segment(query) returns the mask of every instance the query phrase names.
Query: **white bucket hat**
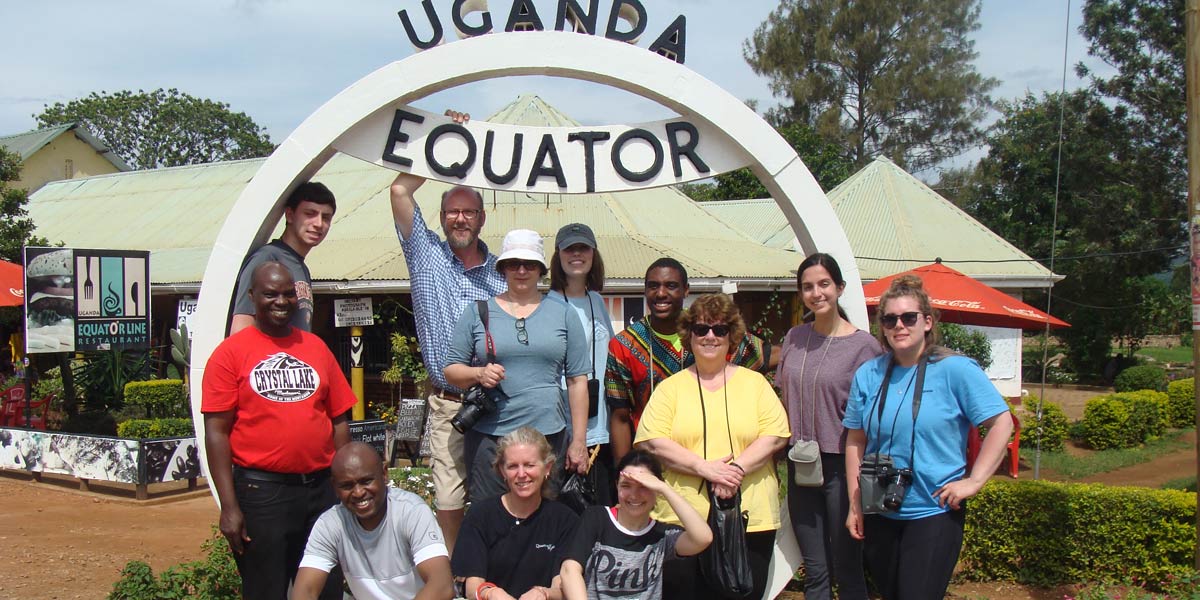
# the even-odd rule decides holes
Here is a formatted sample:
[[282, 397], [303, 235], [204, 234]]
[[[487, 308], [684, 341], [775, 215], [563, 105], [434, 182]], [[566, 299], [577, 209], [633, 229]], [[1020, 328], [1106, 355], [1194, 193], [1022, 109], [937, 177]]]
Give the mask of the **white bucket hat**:
[[543, 239], [536, 231], [525, 229], [510, 230], [505, 236], [502, 245], [502, 251], [497, 261], [497, 269], [501, 269], [501, 263], [511, 259], [533, 261], [540, 263], [547, 271], [549, 267], [545, 258]]

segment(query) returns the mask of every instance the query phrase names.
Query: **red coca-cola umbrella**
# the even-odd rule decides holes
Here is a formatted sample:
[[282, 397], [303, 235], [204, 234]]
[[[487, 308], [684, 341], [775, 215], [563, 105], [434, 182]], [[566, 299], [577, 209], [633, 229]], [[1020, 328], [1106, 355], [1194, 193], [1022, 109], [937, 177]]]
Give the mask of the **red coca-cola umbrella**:
[[0, 260], [0, 306], [21, 306], [24, 302], [24, 271], [22, 266], [5, 261]]
[[940, 312], [942, 321], [968, 325], [1028, 329], [1042, 328], [1048, 323], [1053, 327], [1070, 327], [1067, 323], [938, 262], [888, 276], [865, 285], [863, 289], [867, 305], [873, 313], [878, 304], [880, 297], [897, 277], [910, 274], [921, 278], [933, 305]]

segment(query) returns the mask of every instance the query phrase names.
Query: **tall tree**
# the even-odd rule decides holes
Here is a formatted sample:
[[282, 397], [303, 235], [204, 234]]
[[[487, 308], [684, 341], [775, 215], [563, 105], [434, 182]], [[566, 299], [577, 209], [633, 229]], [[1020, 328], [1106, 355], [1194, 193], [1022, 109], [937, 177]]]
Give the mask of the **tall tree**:
[[[814, 129], [802, 123], [793, 122], [776, 128], [778, 132], [796, 151], [823, 190], [828, 191], [852, 175], [853, 165], [845, 156], [840, 147], [821, 138]], [[713, 184], [687, 184], [677, 187], [691, 198], [698, 201], [764, 198], [770, 196], [765, 187], [748, 167], [716, 176]]]
[[883, 153], [908, 170], [919, 171], [964, 151], [982, 139], [977, 125], [991, 105], [988, 93], [998, 82], [977, 73], [972, 63], [977, 54], [969, 34], [978, 29], [979, 5], [978, 0], [785, 0], [743, 45], [744, 56], [755, 72], [770, 77], [773, 94], [786, 102], [774, 112], [777, 120], [811, 123], [823, 137], [844, 147], [857, 168]]
[[1186, 37], [1184, 20], [1185, 0], [1086, 0], [1080, 32], [1089, 42], [1088, 52], [1116, 70], [1116, 75], [1101, 77], [1081, 63], [1075, 69], [1080, 76], [1089, 77], [1096, 91], [1128, 107], [1145, 143], [1159, 146], [1180, 177], [1185, 177], [1186, 87], [1184, 64]]
[[0, 259], [21, 264], [23, 245], [47, 245], [46, 239], [32, 236], [35, 226], [25, 207], [28, 201], [28, 195], [26, 189], [11, 187], [10, 182], [19, 180], [21, 167], [21, 157], [0, 147]]
[[[1146, 289], [1137, 279], [1166, 269], [1187, 233], [1181, 224], [1184, 197], [1181, 183], [1154, 144], [1144, 144], [1139, 136], [1140, 120], [1123, 105], [1108, 103], [1093, 89], [1036, 97], [1032, 95], [1000, 105], [1002, 117], [990, 130], [989, 153], [969, 176], [956, 176], [957, 202], [981, 222], [1029, 254], [1044, 261], [1050, 256], [1052, 233], [1056, 239], [1054, 270], [1067, 277], [1055, 286], [1051, 312], [1074, 325], [1062, 332], [1074, 367], [1082, 373], [1100, 373], [1108, 353], [1110, 340], [1116, 335], [1131, 335], [1122, 322], [1142, 304]], [[1058, 165], [1060, 110], [1064, 117], [1064, 127], [1057, 229], [1052, 225]]]
[[175, 89], [149, 91], [128, 91], [91, 93], [88, 97], [44, 107], [43, 113], [34, 116], [40, 126], [47, 127], [73, 122], [79, 122], [137, 170], [267, 156], [274, 147], [264, 130], [244, 113], [231, 111], [228, 104], [211, 100], [196, 98]]

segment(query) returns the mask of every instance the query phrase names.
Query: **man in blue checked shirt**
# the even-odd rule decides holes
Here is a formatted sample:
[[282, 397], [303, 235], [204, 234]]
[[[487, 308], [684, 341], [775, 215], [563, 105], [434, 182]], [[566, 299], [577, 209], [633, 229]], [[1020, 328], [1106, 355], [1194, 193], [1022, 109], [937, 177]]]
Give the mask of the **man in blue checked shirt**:
[[390, 198], [397, 232], [410, 274], [412, 302], [418, 338], [428, 376], [434, 386], [429, 400], [430, 444], [436, 515], [451, 554], [464, 515], [465, 497], [464, 479], [465, 473], [463, 436], [451, 428], [450, 419], [460, 410], [463, 391], [448, 384], [443, 375], [452, 331], [465, 307], [476, 300], [486, 300], [506, 290], [505, 278], [496, 270], [496, 257], [478, 237], [486, 218], [481, 194], [472, 188], [461, 186], [453, 187], [442, 195], [439, 218], [446, 237], [445, 242], [430, 228], [412, 194], [425, 182], [420, 176], [403, 173], [397, 176], [390, 189]]

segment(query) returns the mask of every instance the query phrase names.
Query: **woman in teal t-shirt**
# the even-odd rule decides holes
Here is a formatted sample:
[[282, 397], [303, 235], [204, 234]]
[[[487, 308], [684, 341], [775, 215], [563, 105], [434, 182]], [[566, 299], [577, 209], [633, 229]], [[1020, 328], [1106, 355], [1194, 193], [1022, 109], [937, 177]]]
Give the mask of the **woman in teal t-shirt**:
[[[897, 278], [881, 297], [878, 312], [882, 345], [891, 352], [863, 364], [855, 373], [843, 423], [848, 431], [845, 456], [850, 509], [846, 524], [854, 538], [863, 540], [867, 566], [885, 600], [943, 598], [961, 549], [965, 516], [965, 500], [978, 493], [999, 464], [1013, 426], [1007, 405], [975, 361], [938, 346], [937, 318], [919, 277], [906, 276]], [[966, 473], [965, 450], [970, 425], [989, 429], [979, 456], [970, 473]], [[886, 462], [884, 455], [890, 459], [893, 474], [887, 478], [867, 474]]]

